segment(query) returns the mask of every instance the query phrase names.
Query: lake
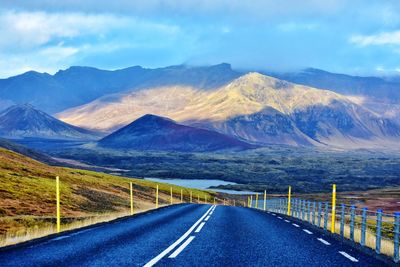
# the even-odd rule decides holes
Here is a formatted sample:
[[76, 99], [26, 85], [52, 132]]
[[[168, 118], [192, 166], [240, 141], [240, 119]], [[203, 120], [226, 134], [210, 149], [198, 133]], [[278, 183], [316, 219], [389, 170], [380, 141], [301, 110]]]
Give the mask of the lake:
[[232, 190], [218, 189], [210, 188], [211, 186], [228, 185], [237, 185], [237, 183], [224, 181], [223, 180], [209, 179], [176, 179], [156, 178], [145, 178], [145, 180], [149, 180], [151, 181], [163, 183], [167, 183], [180, 186], [185, 187], [200, 189], [212, 190], [212, 191], [230, 194], [241, 194], [239, 195], [248, 194], [255, 194], [254, 192], [248, 191], [240, 191]]

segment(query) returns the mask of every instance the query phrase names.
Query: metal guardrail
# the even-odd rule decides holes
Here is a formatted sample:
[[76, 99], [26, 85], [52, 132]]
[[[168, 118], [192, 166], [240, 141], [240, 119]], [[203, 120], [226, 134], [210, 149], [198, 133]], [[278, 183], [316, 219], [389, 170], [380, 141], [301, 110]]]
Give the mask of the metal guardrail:
[[298, 198], [290, 198], [290, 193], [288, 198], [280, 198], [266, 199], [264, 192], [264, 199], [259, 200], [257, 194], [255, 198], [252, 196], [248, 198], [248, 207], [255, 208], [276, 213], [285, 214], [306, 222], [330, 232], [341, 236], [359, 244], [374, 249], [377, 254], [385, 254], [393, 258], [393, 262], [400, 263], [400, 211], [393, 214], [384, 213], [382, 210], [370, 211], [366, 208], [358, 208], [354, 205], [338, 204], [334, 206], [329, 202], [319, 202]]

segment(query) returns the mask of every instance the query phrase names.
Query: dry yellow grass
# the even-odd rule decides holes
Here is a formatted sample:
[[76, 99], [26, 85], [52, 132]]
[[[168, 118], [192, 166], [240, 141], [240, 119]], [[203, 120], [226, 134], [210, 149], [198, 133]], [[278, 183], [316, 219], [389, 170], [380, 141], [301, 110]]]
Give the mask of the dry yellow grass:
[[[387, 239], [389, 238], [382, 237], [381, 242], [381, 253], [388, 256], [393, 257], [394, 253], [394, 244], [393, 240]], [[376, 235], [371, 229], [367, 227], [366, 230], [365, 246], [375, 250], [376, 244]], [[356, 226], [355, 225], [354, 232], [354, 242], [361, 243], [361, 228]], [[344, 237], [350, 240], [350, 226], [348, 222], [348, 218], [346, 216], [346, 222], [344, 226]], [[340, 235], [340, 221], [336, 220], [335, 227], [335, 233]], [[329, 214], [327, 222], [327, 228], [329, 232], [331, 228], [332, 219], [331, 214]], [[321, 229], [324, 225], [324, 216], [321, 219]], [[377, 218], [369, 218], [374, 220]], [[311, 213], [310, 216], [311, 219]]]

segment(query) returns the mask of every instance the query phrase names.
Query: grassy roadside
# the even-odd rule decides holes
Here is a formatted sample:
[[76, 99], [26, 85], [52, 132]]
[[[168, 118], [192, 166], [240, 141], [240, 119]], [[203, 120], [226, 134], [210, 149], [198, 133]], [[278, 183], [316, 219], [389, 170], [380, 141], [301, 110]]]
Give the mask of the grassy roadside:
[[50, 166], [24, 156], [5, 149], [0, 149], [0, 246], [10, 244], [45, 235], [54, 232], [55, 212], [55, 177], [59, 175], [61, 184], [61, 201], [62, 229], [65, 230], [112, 219], [127, 215], [130, 209], [129, 194], [129, 183], [134, 182], [134, 206], [136, 212], [144, 211], [155, 207], [155, 187], [159, 185], [159, 206], [170, 204], [170, 190], [173, 189], [173, 203], [180, 202], [181, 189], [184, 196], [184, 201], [189, 201], [190, 192], [192, 192], [193, 200], [197, 201], [198, 195], [203, 202], [205, 196], [209, 201], [216, 195], [212, 192], [204, 191], [138, 179], [120, 177], [107, 174], [83, 170]]

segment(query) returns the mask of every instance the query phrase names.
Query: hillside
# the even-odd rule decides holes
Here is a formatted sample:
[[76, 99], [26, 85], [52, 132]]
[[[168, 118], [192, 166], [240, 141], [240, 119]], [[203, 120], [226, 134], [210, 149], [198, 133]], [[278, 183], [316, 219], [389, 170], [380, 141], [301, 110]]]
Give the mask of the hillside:
[[147, 150], [170, 151], [193, 152], [200, 152], [222, 150], [242, 150], [256, 147], [222, 134], [207, 130], [181, 125], [169, 119], [149, 114], [143, 116], [126, 126], [100, 140], [97, 144], [102, 147], [120, 149]]
[[99, 138], [99, 134], [94, 132], [70, 125], [55, 118], [39, 110], [28, 104], [21, 105], [15, 105], [8, 108], [0, 113], [0, 136], [8, 138], [22, 138], [67, 139], [95, 139]]
[[48, 164], [55, 165], [60, 163], [58, 162], [49, 156], [19, 144], [17, 144], [9, 140], [2, 138], [0, 138], [0, 148], [3, 148], [23, 155], [36, 160]]
[[[0, 244], [7, 235], [24, 235], [29, 228], [54, 224], [55, 210], [55, 177], [59, 175], [61, 183], [61, 203], [62, 223], [67, 225], [77, 220], [83, 220], [89, 216], [108, 215], [109, 219], [122, 214], [128, 214], [129, 206], [129, 182], [134, 182], [134, 203], [136, 211], [145, 210], [154, 207], [156, 183], [148, 181], [109, 175], [102, 173], [50, 166], [8, 150], [0, 148]], [[170, 185], [160, 183], [160, 205], [169, 204], [170, 198]], [[172, 186], [175, 193], [175, 203], [179, 202], [181, 188], [185, 196], [185, 200], [189, 200], [189, 189], [176, 186]], [[207, 195], [211, 199], [209, 193], [197, 190], [191, 189], [195, 197], [198, 193], [202, 196]], [[96, 221], [95, 217], [91, 222]]]
[[126, 125], [145, 114], [154, 114], [167, 117], [186, 125], [192, 125], [220, 132], [245, 141], [261, 144], [279, 144], [301, 146], [329, 146], [345, 148], [384, 147], [392, 147], [400, 137], [400, 125], [389, 119], [383, 118], [350, 100], [345, 96], [333, 92], [295, 84], [257, 73], [249, 73], [234, 80], [228, 84], [213, 90], [205, 91], [198, 88], [179, 86], [167, 86], [146, 88], [142, 90], [106, 96], [85, 105], [68, 110], [58, 115], [60, 119], [72, 124], [97, 130], [112, 131]]

